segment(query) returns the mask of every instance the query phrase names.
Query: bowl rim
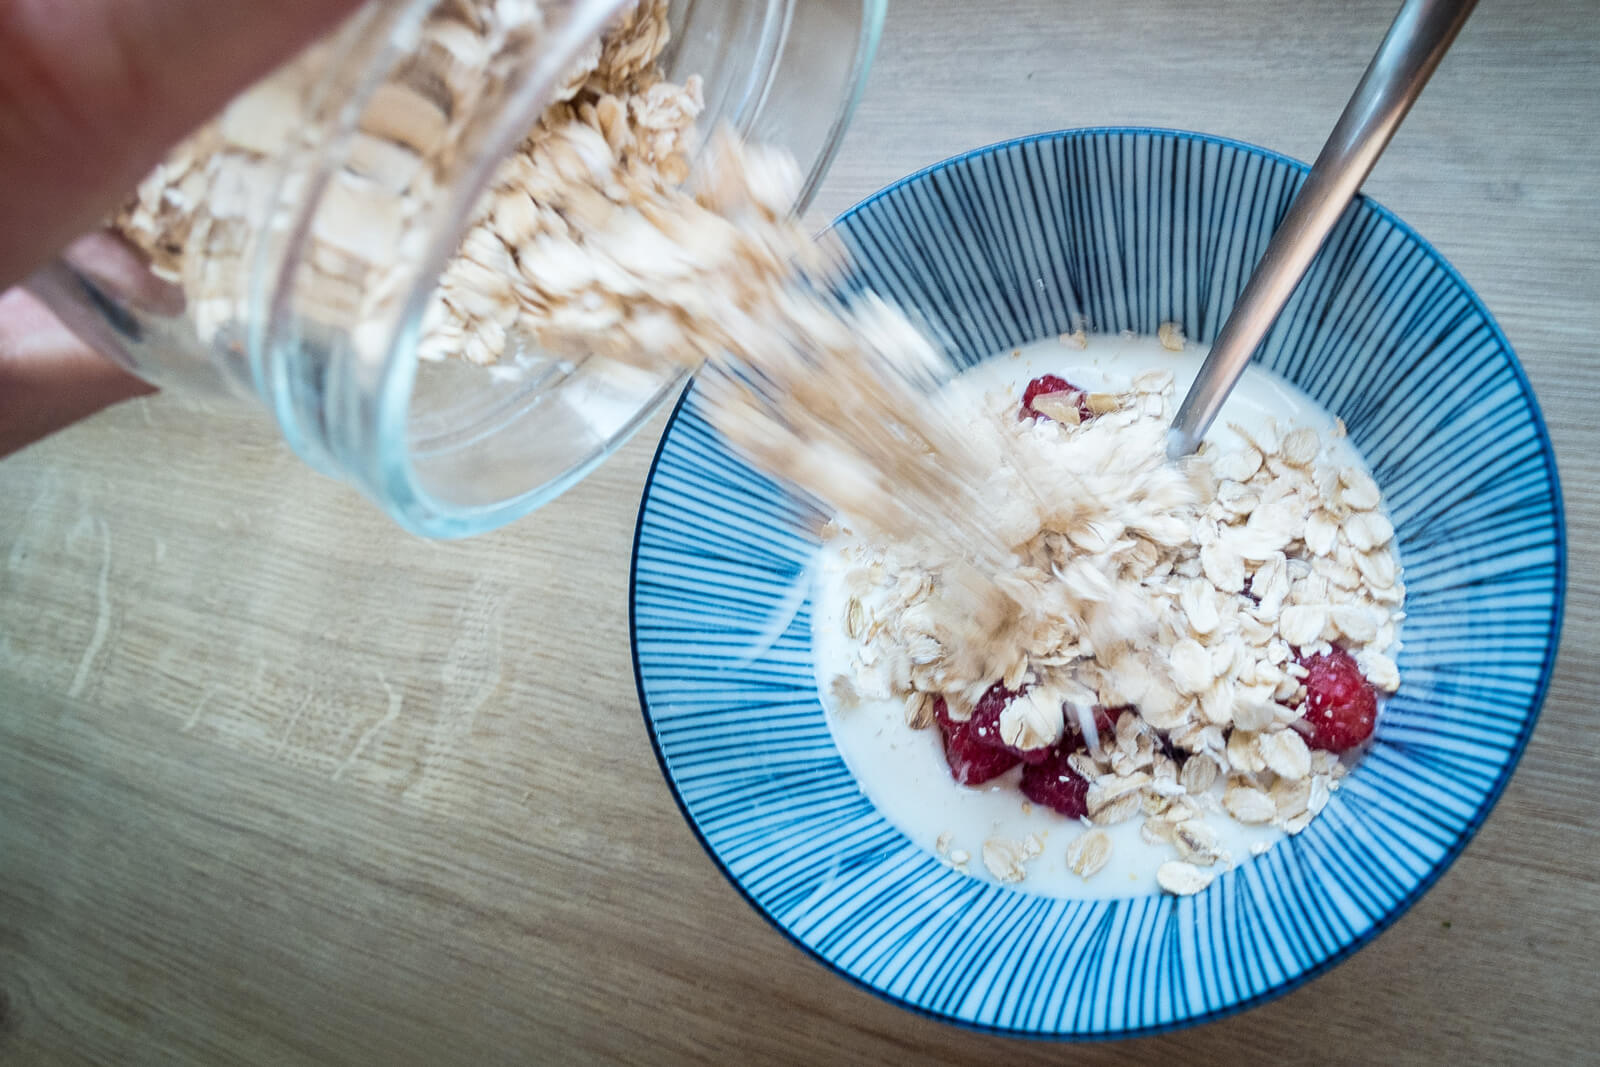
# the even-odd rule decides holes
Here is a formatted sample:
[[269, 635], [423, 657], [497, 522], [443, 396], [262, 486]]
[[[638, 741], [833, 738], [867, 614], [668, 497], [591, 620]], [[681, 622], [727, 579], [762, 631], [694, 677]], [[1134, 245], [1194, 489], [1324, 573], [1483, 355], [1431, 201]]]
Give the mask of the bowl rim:
[[[972, 1031], [997, 1036], [1055, 1042], [1106, 1041], [1160, 1035], [1223, 1019], [1286, 995], [1330, 971], [1376, 939], [1403, 916], [1451, 869], [1498, 803], [1522, 759], [1545, 702], [1560, 649], [1568, 574], [1567, 533], [1563, 496], [1555, 452], [1538, 399], [1519, 357], [1485, 303], [1450, 261], [1397, 214], [1363, 193], [1352, 202], [1369, 207], [1411, 241], [1458, 285], [1505, 352], [1513, 375], [1528, 401], [1535, 436], [1549, 480], [1554, 527], [1554, 589], [1547, 648], [1525, 720], [1500, 775], [1486, 791], [1481, 804], [1435, 866], [1410, 891], [1351, 942], [1275, 986], [1209, 1011], [1153, 1025], [1083, 1033], [1051, 1033], [975, 1022], [923, 1007], [848, 972], [813, 949], [750, 894], [706, 837], [687, 804], [672, 773], [650, 710], [637, 638], [638, 580], [645, 514], [660, 462], [695, 385], [692, 380], [676, 401], [657, 444], [642, 490], [631, 549], [628, 593], [629, 645], [640, 709], [659, 768], [684, 821], [720, 873], [754, 911], [809, 958], [852, 985], [913, 1014]], [[948, 168], [1014, 148], [1035, 143], [1132, 135], [1217, 145], [1308, 173], [1311, 166], [1295, 157], [1245, 141], [1203, 132], [1161, 127], [1113, 125], [1043, 131], [981, 146], [929, 164], [879, 189], [842, 211], [822, 232], [827, 234], [882, 198]]]

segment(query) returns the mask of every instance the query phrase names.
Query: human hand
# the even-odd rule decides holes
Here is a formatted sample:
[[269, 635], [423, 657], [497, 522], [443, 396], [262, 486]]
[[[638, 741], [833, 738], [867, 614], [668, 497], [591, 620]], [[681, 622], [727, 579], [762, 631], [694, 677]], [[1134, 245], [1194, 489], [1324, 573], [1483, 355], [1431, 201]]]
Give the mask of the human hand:
[[0, 457], [113, 403], [152, 391], [150, 386], [97, 354], [69, 333], [35, 298], [13, 287], [78, 235], [92, 229], [176, 142], [242, 90], [359, 7], [358, 0], [0, 0], [0, 209], [0, 410]]

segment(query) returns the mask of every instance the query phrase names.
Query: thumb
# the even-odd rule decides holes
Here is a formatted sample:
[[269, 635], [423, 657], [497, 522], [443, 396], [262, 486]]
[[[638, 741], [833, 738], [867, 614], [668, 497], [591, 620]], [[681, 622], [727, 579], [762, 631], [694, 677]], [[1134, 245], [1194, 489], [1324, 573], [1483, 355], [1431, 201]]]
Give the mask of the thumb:
[[0, 290], [19, 279], [78, 234], [92, 227], [149, 171], [171, 145], [218, 110], [237, 93], [287, 59], [359, 6], [358, 0], [2, 0], [0, 8], [0, 198]]

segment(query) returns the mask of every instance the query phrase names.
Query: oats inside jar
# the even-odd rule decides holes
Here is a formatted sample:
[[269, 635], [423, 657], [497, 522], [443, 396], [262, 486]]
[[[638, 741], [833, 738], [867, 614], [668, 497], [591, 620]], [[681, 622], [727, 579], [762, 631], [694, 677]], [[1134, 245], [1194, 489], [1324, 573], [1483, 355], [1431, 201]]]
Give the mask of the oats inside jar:
[[[988, 538], [959, 503], [983, 472], [921, 400], [948, 370], [941, 347], [900, 308], [846, 283], [850, 257], [839, 243], [817, 239], [793, 213], [806, 182], [798, 162], [777, 145], [748, 142], [706, 113], [706, 87], [696, 74], [669, 81], [664, 63], [671, 34], [668, 0], [632, 0], [578, 58], [536, 122], [495, 170], [413, 331], [397, 323], [414, 285], [430, 281], [417, 267], [438, 215], [429, 209], [457, 175], [461, 131], [484, 101], [480, 73], [492, 82], [505, 68], [492, 57], [536, 45], [559, 5], [508, 0], [460, 0], [436, 5], [419, 28], [418, 56], [380, 85], [304, 236], [303, 268], [293, 272], [293, 336], [345, 338], [348, 343], [296, 345], [299, 358], [406, 367], [411, 447], [428, 458], [430, 493], [457, 506], [553, 484], [573, 475], [572, 455], [597, 456], [637, 426], [637, 417], [689, 371], [718, 431], [753, 463], [881, 530], [934, 526], [985, 552]], [[253, 89], [171, 154], [123, 203], [109, 224], [182, 294], [199, 345], [238, 354], [253, 329], [252, 236], [282, 205], [275, 176], [281, 156], [295, 157], [296, 124], [341, 58], [324, 41]], [[499, 403], [486, 400], [484, 382], [503, 392]]]
[[1177, 401], [1205, 355], [1172, 328], [1158, 338], [1063, 336], [994, 358], [958, 378], [936, 399], [940, 409], [994, 466], [984, 516], [1012, 550], [991, 598], [934, 539], [857, 536], [841, 516], [824, 551], [814, 621], [817, 671], [835, 738], [867, 796], [910, 837], [962, 871], [1052, 896], [1116, 896], [1155, 891], [1189, 893], [1315, 820], [1369, 741], [1383, 699], [1401, 685], [1396, 664], [1404, 594], [1391, 524], [1374, 480], [1339, 422], [1284, 380], [1253, 366], [1198, 455], [1175, 465], [1165, 460], [1165, 434]]

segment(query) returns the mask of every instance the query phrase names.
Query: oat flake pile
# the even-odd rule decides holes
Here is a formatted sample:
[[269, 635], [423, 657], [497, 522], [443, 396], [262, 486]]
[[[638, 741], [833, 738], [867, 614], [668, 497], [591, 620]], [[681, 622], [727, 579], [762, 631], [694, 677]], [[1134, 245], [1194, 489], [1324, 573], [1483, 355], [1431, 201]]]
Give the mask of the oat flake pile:
[[[1363, 470], [1336, 461], [1331, 444], [1309, 428], [1233, 425], [1238, 444], [1213, 445], [1175, 465], [1164, 457], [1174, 398], [1171, 372], [1153, 370], [1122, 393], [1053, 392], [1030, 398], [964, 393], [949, 406], [971, 448], [998, 457], [985, 512], [1013, 555], [994, 580], [1006, 593], [1005, 610], [980, 633], [965, 588], [945, 578], [959, 563], [935, 543], [838, 533], [845, 594], [844, 625], [854, 644], [852, 672], [832, 682], [842, 716], [860, 699], [903, 699], [907, 726], [941, 731], [952, 774], [960, 785], [979, 785], [1021, 765], [1020, 791], [1032, 802], [1102, 827], [1140, 818], [1146, 842], [1170, 844], [1177, 855], [1157, 872], [1160, 885], [1172, 892], [1195, 892], [1235, 858], [1221, 852], [1208, 815], [1299, 833], [1322, 809], [1346, 768], [1338, 756], [1367, 739], [1377, 709], [1370, 688], [1393, 693], [1400, 681], [1393, 659], [1404, 593], [1377, 487]], [[982, 861], [999, 881], [1021, 881], [1043, 842], [999, 837], [985, 842]], [[1106, 865], [1111, 841], [1093, 829], [1071, 842], [1067, 863], [1086, 878]], [[1363, 722], [1337, 720], [1320, 698], [1348, 687]]]

